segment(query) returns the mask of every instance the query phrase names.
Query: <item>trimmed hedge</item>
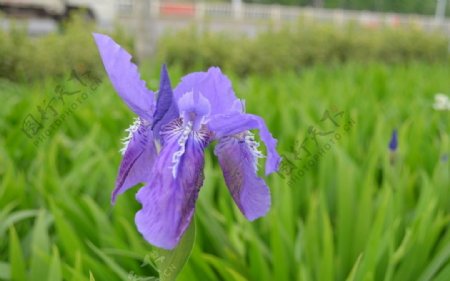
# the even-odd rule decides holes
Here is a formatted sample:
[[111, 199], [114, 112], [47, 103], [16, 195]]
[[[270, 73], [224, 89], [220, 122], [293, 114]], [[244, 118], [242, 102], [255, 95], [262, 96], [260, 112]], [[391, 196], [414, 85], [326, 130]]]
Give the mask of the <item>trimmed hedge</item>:
[[271, 29], [252, 38], [221, 33], [215, 33], [207, 31], [201, 32], [194, 26], [178, 32], [167, 35], [160, 41], [158, 51], [159, 59], [168, 63], [180, 65], [185, 71], [217, 65], [241, 75], [253, 73], [271, 74], [275, 72], [286, 70], [297, 70], [313, 64], [337, 64], [349, 62], [368, 62], [375, 61], [387, 63], [407, 63], [415, 61], [432, 62], [448, 61], [448, 40], [442, 33], [425, 32], [413, 27], [406, 29], [384, 28], [369, 28], [352, 24], [344, 26], [335, 26], [304, 21], [299, 21], [297, 24], [283, 27], [277, 30]]
[[[300, 21], [293, 25], [287, 25], [279, 29], [272, 28], [252, 38], [236, 35], [206, 31], [200, 32], [195, 26], [167, 35], [160, 39], [157, 49], [156, 60], [181, 67], [182, 71], [204, 69], [214, 64], [228, 71], [241, 75], [256, 73], [268, 75], [285, 70], [298, 70], [314, 64], [323, 64], [330, 65], [351, 62], [368, 62], [375, 61], [387, 63], [407, 63], [415, 61], [432, 62], [448, 62], [448, 40], [443, 34], [421, 31], [412, 27], [408, 30], [388, 28], [376, 29], [352, 25], [342, 26], [320, 25], [305, 21]], [[103, 75], [104, 71], [91, 34], [95, 28], [77, 17], [61, 28], [61, 32], [37, 38], [29, 38], [25, 31], [15, 27], [8, 31], [0, 30], [0, 78], [16, 81], [28, 81], [40, 79], [44, 77], [61, 77], [73, 70], [84, 72], [88, 70], [95, 75]], [[133, 54], [133, 40], [117, 27], [112, 37]], [[155, 62], [151, 65], [160, 65]]]
[[[92, 36], [94, 29], [93, 25], [84, 21], [80, 16], [76, 16], [62, 26], [61, 25], [59, 33], [53, 33], [40, 37], [29, 37], [26, 30], [18, 26], [14, 26], [8, 31], [0, 30], [0, 78], [16, 81], [28, 81], [40, 79], [47, 77], [61, 77], [73, 70], [79, 73], [88, 71], [97, 76], [104, 73], [102, 64]], [[118, 29], [111, 35], [127, 49], [132, 49], [132, 41], [124, 35], [125, 33]]]

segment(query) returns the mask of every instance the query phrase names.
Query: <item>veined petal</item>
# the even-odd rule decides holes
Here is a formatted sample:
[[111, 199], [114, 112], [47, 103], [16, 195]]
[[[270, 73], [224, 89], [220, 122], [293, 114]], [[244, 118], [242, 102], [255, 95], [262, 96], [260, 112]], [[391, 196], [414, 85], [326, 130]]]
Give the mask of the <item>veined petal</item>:
[[166, 65], [163, 65], [161, 71], [160, 86], [158, 91], [158, 95], [155, 113], [154, 114], [152, 130], [154, 131], [155, 139], [160, 140], [160, 132], [161, 128], [171, 121], [179, 117], [179, 111], [173, 95], [170, 79], [168, 74]]
[[214, 135], [214, 139], [219, 139], [225, 136], [230, 136], [253, 129], [259, 129], [261, 139], [265, 144], [267, 148], [267, 159], [265, 169], [265, 174], [267, 175], [277, 171], [281, 158], [276, 150], [277, 140], [273, 138], [264, 121], [261, 117], [252, 114], [236, 113], [231, 114], [224, 114], [212, 116], [207, 125]]
[[150, 124], [146, 124], [146, 121], [137, 119], [139, 120], [129, 129], [130, 133], [129, 139], [124, 149], [124, 153], [122, 161], [120, 165], [118, 179], [117, 177], [115, 189], [112, 194], [112, 203], [114, 203], [118, 195], [124, 192], [138, 183], [147, 182], [149, 179], [152, 167], [157, 155], [156, 148], [153, 139], [153, 134], [150, 128]]
[[203, 183], [204, 151], [205, 143], [191, 132], [186, 141], [184, 151], [180, 158], [176, 176], [173, 173], [173, 163], [174, 155], [179, 151], [180, 145], [179, 140], [183, 137], [182, 130], [178, 131], [165, 137], [165, 145], [162, 149], [153, 168], [151, 178], [148, 184], [139, 191], [136, 197], [138, 201], [142, 204], [142, 209], [136, 214], [135, 221], [139, 231], [150, 244], [166, 249], [173, 249], [177, 244], [190, 223], [195, 209], [195, 204], [199, 190]]
[[218, 159], [223, 172], [224, 177], [229, 190], [235, 202], [243, 214], [251, 221], [265, 215], [270, 208], [270, 193], [265, 181], [257, 176], [257, 159], [262, 156], [257, 149], [257, 143], [253, 140], [253, 136], [248, 131], [241, 134], [221, 138], [215, 148], [214, 152]]
[[240, 103], [234, 104], [237, 99], [232, 88], [231, 83], [227, 77], [223, 75], [218, 67], [212, 67], [206, 72], [195, 72], [183, 77], [179, 85], [175, 88], [174, 93], [176, 100], [178, 100], [185, 94], [191, 92], [200, 93], [209, 101], [211, 108], [211, 114], [221, 114], [236, 110], [241, 112]]
[[106, 71], [115, 89], [119, 95], [125, 102], [137, 115], [150, 122], [153, 120], [154, 102], [154, 93], [147, 89], [145, 82], [140, 79], [140, 76], [136, 65], [131, 62], [131, 55], [128, 53], [109, 37], [105, 35], [94, 33], [93, 35], [98, 48]]

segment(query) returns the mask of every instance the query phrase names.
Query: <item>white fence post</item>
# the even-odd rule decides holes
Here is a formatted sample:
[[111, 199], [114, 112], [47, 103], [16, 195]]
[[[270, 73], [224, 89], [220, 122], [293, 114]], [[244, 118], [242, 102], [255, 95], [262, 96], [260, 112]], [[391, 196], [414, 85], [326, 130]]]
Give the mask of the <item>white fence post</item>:
[[281, 9], [279, 5], [271, 5], [270, 13], [271, 17], [271, 19], [275, 22], [273, 23], [279, 24], [281, 20]]
[[205, 3], [201, 2], [196, 2], [195, 5], [195, 16], [196, 20], [203, 20], [205, 16]]
[[242, 19], [243, 15], [243, 10], [244, 8], [241, 0], [232, 0], [232, 6], [233, 18], [237, 20], [238, 20]]
[[149, 0], [150, 2], [150, 14], [152, 17], [153, 18], [158, 18], [160, 14], [160, 1], [158, 0]]

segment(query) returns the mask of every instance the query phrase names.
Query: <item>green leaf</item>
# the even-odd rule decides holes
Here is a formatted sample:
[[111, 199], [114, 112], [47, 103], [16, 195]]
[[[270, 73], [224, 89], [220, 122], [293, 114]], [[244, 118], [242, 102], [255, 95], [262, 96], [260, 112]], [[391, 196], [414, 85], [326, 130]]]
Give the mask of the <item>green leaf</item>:
[[54, 217], [54, 221], [57, 234], [60, 239], [58, 245], [61, 252], [63, 256], [66, 256], [66, 260], [73, 262], [75, 258], [75, 252], [84, 250], [83, 244], [81, 243], [79, 238], [74, 230], [74, 228], [71, 223], [71, 220], [67, 220], [62, 211], [58, 208], [54, 202], [51, 202], [51, 207], [52, 213]]
[[346, 281], [351, 281], [355, 280], [355, 278], [357, 271], [359, 268], [360, 263], [363, 256], [364, 255], [360, 254], [357, 259], [352, 268], [350, 273], [347, 278]]
[[8, 263], [0, 262], [0, 280], [10, 280], [10, 265]]
[[93, 250], [106, 265], [123, 280], [127, 280], [127, 275], [126, 271], [122, 268], [120, 266], [117, 262], [106, 254], [92, 243], [89, 241], [87, 241], [87, 245]]
[[180, 273], [183, 267], [187, 261], [191, 253], [194, 244], [195, 238], [195, 219], [193, 219], [190, 225], [181, 239], [179, 243], [175, 249], [171, 250], [167, 250], [159, 249], [158, 254], [159, 255], [156, 259], [156, 265], [157, 265], [161, 281], [171, 281], [176, 280], [177, 275]]
[[9, 256], [11, 267], [10, 272], [11, 270], [11, 280], [26, 280], [26, 268], [25, 263], [19, 238], [16, 231], [14, 227], [11, 227], [9, 233], [10, 233], [9, 237], [10, 249]]
[[23, 211], [18, 211], [7, 216], [5, 220], [0, 221], [0, 238], [6, 230], [12, 225], [22, 220], [30, 218], [38, 215], [39, 211], [35, 210], [21, 210]]
[[48, 281], [58, 281], [62, 280], [61, 262], [60, 257], [58, 250], [56, 246], [53, 247], [53, 252], [50, 264]]
[[450, 280], [450, 261], [437, 275], [433, 280], [434, 281], [446, 281]]
[[[435, 257], [429, 264], [425, 271], [423, 273], [418, 280], [424, 281], [433, 279], [432, 278], [434, 274], [435, 275], [444, 264], [449, 262], [450, 260], [450, 244], [448, 244], [445, 248], [441, 250], [441, 252], [437, 255]], [[448, 273], [448, 268], [447, 271]]]
[[89, 278], [90, 281], [95, 281], [95, 279], [91, 271], [89, 273], [90, 277]]
[[[202, 258], [206, 262], [212, 265], [217, 271], [220, 275], [222, 280], [246, 281], [246, 279], [240, 274], [236, 271], [231, 268], [230, 265], [228, 265], [226, 261], [222, 259], [220, 259], [212, 255], [204, 254]], [[276, 279], [279, 280], [284, 280], [282, 279]]]
[[33, 227], [31, 245], [32, 252], [31, 257], [30, 269], [29, 280], [42, 280], [47, 279], [48, 267], [48, 261], [44, 258], [49, 255], [50, 249], [50, 244], [47, 229], [47, 214], [45, 210], [41, 210], [38, 215]]

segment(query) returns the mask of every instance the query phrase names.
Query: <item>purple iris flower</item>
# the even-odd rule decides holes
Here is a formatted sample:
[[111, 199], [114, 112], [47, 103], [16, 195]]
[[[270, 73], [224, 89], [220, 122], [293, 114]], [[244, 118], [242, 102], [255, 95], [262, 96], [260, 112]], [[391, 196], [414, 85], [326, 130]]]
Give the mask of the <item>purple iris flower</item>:
[[391, 139], [389, 143], [389, 149], [393, 152], [395, 152], [397, 150], [398, 142], [398, 134], [397, 129], [394, 129], [392, 133]]
[[[146, 183], [135, 196], [142, 206], [135, 218], [137, 228], [148, 242], [162, 248], [171, 249], [175, 247], [190, 223], [193, 216], [198, 193], [203, 183], [204, 153], [207, 146], [217, 140], [214, 152], [217, 157], [229, 190], [236, 204], [247, 219], [253, 220], [265, 215], [270, 207], [270, 192], [264, 180], [257, 175], [258, 159], [263, 156], [258, 149], [258, 144], [250, 130], [258, 129], [262, 140], [267, 147], [267, 158], [265, 168], [266, 176], [277, 171], [281, 159], [275, 148], [277, 142], [270, 133], [261, 117], [245, 113], [244, 102], [236, 98], [229, 80], [217, 67], [212, 67], [206, 72], [196, 72], [183, 77], [179, 85], [173, 91], [166, 68], [162, 67], [160, 87], [155, 102], [155, 94], [146, 88], [145, 83], [140, 79], [136, 66], [130, 62], [131, 56], [106, 35], [94, 34], [105, 68], [117, 92], [132, 110], [138, 115], [138, 119], [130, 129], [129, 141], [126, 146], [113, 196], [113, 202], [116, 196], [136, 184], [142, 182]], [[158, 153], [155, 143], [162, 147]]]

